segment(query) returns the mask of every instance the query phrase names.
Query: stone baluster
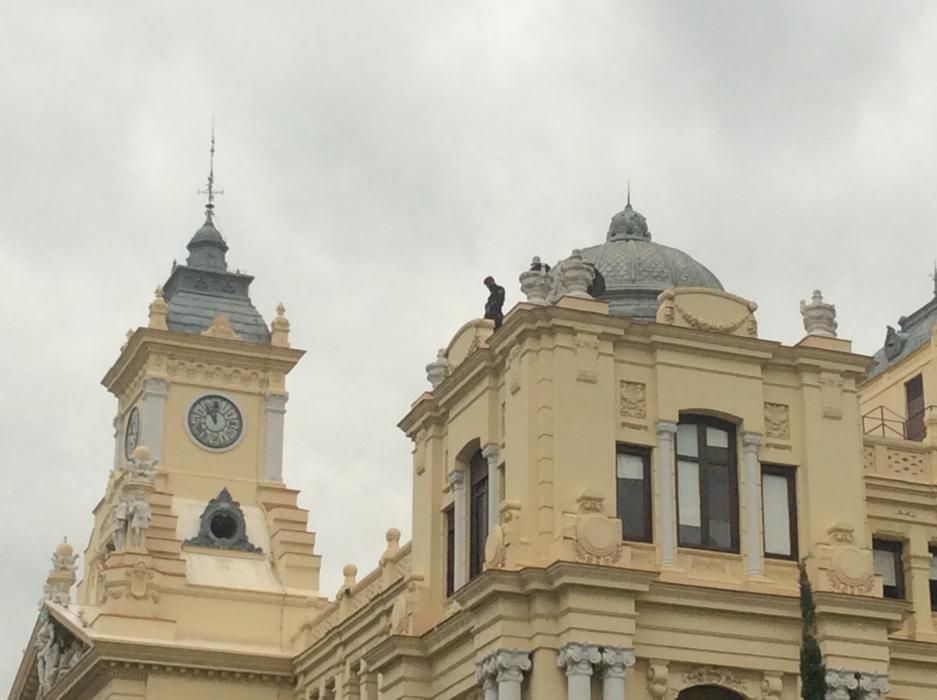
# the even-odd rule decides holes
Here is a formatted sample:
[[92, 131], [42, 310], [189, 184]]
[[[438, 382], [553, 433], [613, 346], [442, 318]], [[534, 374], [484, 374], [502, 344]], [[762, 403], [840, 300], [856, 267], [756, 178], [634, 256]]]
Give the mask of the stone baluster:
[[632, 650], [621, 647], [602, 647], [601, 655], [602, 700], [625, 700], [625, 676], [627, 668], [635, 664], [635, 656]]
[[529, 653], [513, 649], [495, 651], [494, 659], [497, 670], [498, 700], [521, 700], [521, 692], [524, 673], [530, 670], [531, 664]]
[[762, 443], [762, 435], [754, 432], [743, 432], [742, 436], [746, 499], [746, 527], [745, 552], [746, 574], [750, 577], [764, 577], [763, 539], [761, 535], [763, 505], [762, 501], [760, 465], [757, 451]]
[[675, 556], [674, 501], [675, 436], [677, 431], [677, 424], [669, 421], [657, 421], [657, 438], [658, 442], [657, 457], [657, 481], [659, 493], [658, 523], [658, 530], [660, 541], [661, 566], [673, 565]]
[[467, 541], [466, 532], [466, 508], [465, 475], [463, 469], [457, 469], [449, 474], [449, 482], [453, 497], [454, 543], [454, 570], [453, 574], [454, 584], [454, 589], [457, 590], [466, 583], [466, 554], [465, 549]]
[[597, 646], [585, 643], [570, 642], [561, 647], [557, 660], [557, 665], [565, 672], [567, 679], [567, 700], [591, 700], [591, 678], [593, 674], [593, 665], [598, 663], [603, 659]]

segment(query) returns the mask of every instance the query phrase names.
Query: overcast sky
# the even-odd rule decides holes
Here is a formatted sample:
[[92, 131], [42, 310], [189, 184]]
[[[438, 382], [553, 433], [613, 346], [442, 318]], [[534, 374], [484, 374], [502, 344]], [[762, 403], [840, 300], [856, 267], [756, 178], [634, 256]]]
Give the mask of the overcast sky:
[[837, 307], [841, 333], [867, 354], [881, 345], [886, 325], [930, 299], [937, 216], [937, 4], [922, 2], [491, 2], [443, 1], [252, 3], [219, 3], [2, 3], [0, 17], [0, 316], [3, 338], [0, 456], [4, 561], [0, 581], [0, 692], [6, 692], [35, 617], [52, 550], [65, 534], [83, 550], [111, 463], [114, 400], [99, 384], [130, 327], [146, 324], [147, 305], [200, 223], [211, 116], [217, 128], [218, 223], [230, 246], [229, 265], [254, 273], [253, 301], [269, 321], [278, 302], [286, 304], [294, 345], [309, 352], [289, 378], [285, 479], [302, 493], [323, 559], [322, 589], [333, 596], [347, 561], [368, 572], [377, 562], [388, 526], [410, 533], [409, 443], [394, 425], [426, 385], [424, 366], [462, 323], [482, 310], [486, 273], [506, 284], [509, 307], [520, 298], [517, 276], [535, 253], [551, 261], [604, 239], [610, 217], [624, 205], [626, 181], [657, 242], [681, 248], [709, 267], [731, 292], [756, 300], [761, 337], [794, 343], [803, 335], [797, 304], [818, 286]]

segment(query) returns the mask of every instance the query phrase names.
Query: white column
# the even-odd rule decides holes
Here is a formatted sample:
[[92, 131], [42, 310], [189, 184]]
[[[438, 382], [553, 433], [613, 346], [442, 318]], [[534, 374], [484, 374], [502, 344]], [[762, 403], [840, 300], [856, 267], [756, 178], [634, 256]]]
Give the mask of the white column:
[[466, 529], [467, 523], [465, 481], [464, 469], [457, 469], [449, 474], [449, 482], [453, 497], [454, 541], [454, 589], [458, 591], [466, 582], [466, 554], [467, 534]]
[[148, 377], [143, 380], [142, 400], [140, 405], [141, 427], [141, 433], [139, 443], [148, 447], [154, 460], [162, 460], [162, 449], [166, 399], [168, 387], [168, 382], [164, 379], [153, 377]]
[[529, 653], [513, 649], [495, 651], [495, 663], [497, 670], [498, 700], [522, 700], [521, 692], [524, 672], [529, 671], [531, 667]]
[[635, 657], [632, 650], [621, 647], [603, 647], [601, 654], [602, 682], [602, 700], [625, 700], [625, 676], [627, 668], [635, 664]]
[[593, 674], [593, 664], [599, 663], [602, 657], [597, 646], [589, 644], [571, 642], [564, 645], [560, 650], [557, 660], [557, 665], [564, 670], [567, 677], [567, 694], [568, 700], [591, 700], [591, 678]]
[[669, 421], [657, 421], [657, 435], [658, 443], [656, 464], [657, 470], [657, 483], [659, 494], [659, 501], [657, 526], [661, 556], [661, 565], [673, 565], [675, 560], [674, 495], [675, 435], [677, 431], [677, 424]]
[[267, 393], [266, 398], [265, 412], [266, 426], [264, 479], [268, 481], [282, 481], [282, 469], [283, 453], [285, 406], [289, 395], [278, 393]]
[[481, 660], [476, 663], [476, 679], [484, 692], [484, 700], [498, 700], [497, 675], [497, 669], [495, 660], [496, 652], [486, 656]]
[[498, 513], [498, 509], [502, 495], [498, 491], [499, 487], [498, 468], [500, 464], [500, 447], [496, 444], [492, 443], [485, 446], [482, 451], [483, 457], [487, 460], [488, 468], [488, 530], [490, 531], [497, 523]]
[[758, 449], [762, 442], [762, 435], [754, 432], [743, 432], [742, 437], [746, 490], [746, 525], [745, 552], [746, 574], [750, 577], [759, 577], [764, 576], [763, 540], [761, 534], [763, 505], [762, 501], [760, 465], [758, 458]]

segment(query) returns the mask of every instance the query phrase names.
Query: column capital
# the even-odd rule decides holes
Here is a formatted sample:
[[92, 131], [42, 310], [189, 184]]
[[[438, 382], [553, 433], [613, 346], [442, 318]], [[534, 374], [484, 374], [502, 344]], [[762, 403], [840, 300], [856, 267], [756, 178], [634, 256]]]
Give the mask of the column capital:
[[496, 466], [500, 460], [500, 446], [495, 443], [489, 443], [482, 448], [482, 454], [483, 456], [491, 466]]
[[886, 674], [862, 672], [858, 674], [858, 686], [862, 694], [863, 700], [880, 700], [882, 696], [890, 692], [890, 685]]
[[523, 679], [523, 674], [531, 669], [531, 663], [529, 653], [516, 649], [502, 649], [493, 653], [494, 662], [497, 670], [497, 680], [499, 683], [506, 682], [515, 682], [520, 683]]
[[464, 488], [465, 476], [464, 470], [460, 469], [456, 469], [448, 474], [447, 476], [450, 487], [453, 491], [460, 491]]
[[602, 657], [598, 646], [586, 643], [570, 642], [560, 648], [557, 660], [558, 667], [564, 670], [567, 676], [582, 675], [591, 676], [593, 672], [593, 665], [601, 663]]
[[858, 689], [858, 680], [856, 672], [842, 668], [838, 669], [827, 669], [825, 680], [827, 690], [825, 700], [850, 700], [850, 691]]
[[480, 686], [486, 691], [495, 688], [497, 681], [497, 669], [495, 655], [497, 653], [490, 653], [475, 663], [475, 677]]
[[269, 412], [285, 412], [285, 408], [289, 397], [288, 393], [265, 393], [266, 409]]
[[621, 647], [603, 647], [601, 650], [601, 660], [600, 660], [603, 678], [624, 678], [627, 668], [635, 664], [635, 656], [632, 649]]
[[675, 435], [677, 432], [677, 423], [672, 421], [660, 420], [656, 422], [656, 431], [659, 437], [665, 434]]
[[158, 377], [144, 377], [142, 385], [142, 394], [144, 399], [150, 396], [159, 397], [166, 397], [168, 390], [168, 380]]
[[746, 451], [752, 451], [757, 452], [757, 449], [763, 444], [763, 437], [761, 433], [749, 431], [742, 431], [742, 439], [743, 449]]

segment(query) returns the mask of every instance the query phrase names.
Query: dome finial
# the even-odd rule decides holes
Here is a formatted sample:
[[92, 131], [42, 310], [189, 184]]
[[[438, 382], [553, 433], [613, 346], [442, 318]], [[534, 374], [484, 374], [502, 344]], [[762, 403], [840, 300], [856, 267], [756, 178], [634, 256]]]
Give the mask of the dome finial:
[[224, 190], [215, 190], [214, 186], [213, 165], [215, 150], [215, 141], [214, 114], [212, 117], [210, 156], [210, 169], [207, 181], [207, 186], [206, 190], [199, 191], [200, 194], [206, 194], [208, 198], [205, 211], [206, 215], [206, 221], [211, 222], [213, 217], [214, 201], [215, 194], [220, 195], [224, 194]]
[[627, 184], [627, 198], [626, 207], [630, 208], [631, 206], [630, 193], [630, 179], [628, 179]]

